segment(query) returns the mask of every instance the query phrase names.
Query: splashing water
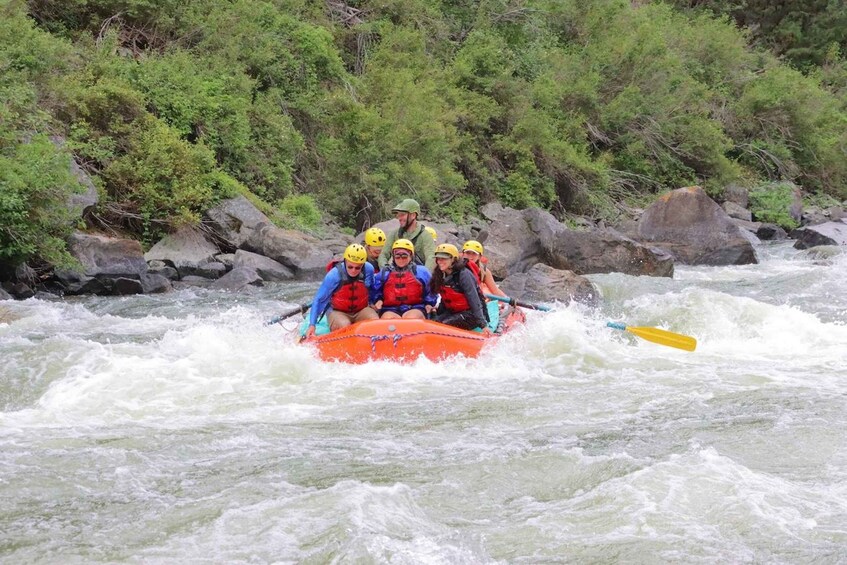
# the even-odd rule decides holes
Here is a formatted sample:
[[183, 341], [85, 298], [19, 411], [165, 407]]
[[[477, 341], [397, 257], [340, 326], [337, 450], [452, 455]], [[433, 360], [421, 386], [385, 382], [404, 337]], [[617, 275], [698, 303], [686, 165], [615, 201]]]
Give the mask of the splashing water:
[[[154, 296], [6, 302], [0, 324], [0, 554], [5, 562], [382, 562], [405, 563], [554, 562], [838, 562], [847, 559], [847, 432], [847, 254], [822, 260], [781, 245], [760, 248], [760, 265], [716, 268], [679, 267], [673, 280], [612, 274], [591, 277], [605, 298], [600, 311], [573, 305], [548, 313], [531, 312], [526, 326], [500, 340], [483, 358], [352, 365], [322, 363], [284, 327], [263, 322], [309, 295], [315, 286], [301, 283], [268, 287], [248, 296], [194, 290]], [[609, 319], [691, 335], [699, 340], [694, 354], [664, 347], [603, 327]]]

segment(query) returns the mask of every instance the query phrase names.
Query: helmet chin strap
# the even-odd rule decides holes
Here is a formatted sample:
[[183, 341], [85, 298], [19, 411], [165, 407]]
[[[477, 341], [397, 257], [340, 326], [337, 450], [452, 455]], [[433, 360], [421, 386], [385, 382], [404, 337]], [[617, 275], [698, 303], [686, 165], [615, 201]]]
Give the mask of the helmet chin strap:
[[411, 213], [407, 213], [406, 223], [403, 227], [403, 232], [407, 232], [410, 226], [415, 222], [417, 218], [417, 214], [416, 213], [415, 219], [410, 221], [411, 215]]

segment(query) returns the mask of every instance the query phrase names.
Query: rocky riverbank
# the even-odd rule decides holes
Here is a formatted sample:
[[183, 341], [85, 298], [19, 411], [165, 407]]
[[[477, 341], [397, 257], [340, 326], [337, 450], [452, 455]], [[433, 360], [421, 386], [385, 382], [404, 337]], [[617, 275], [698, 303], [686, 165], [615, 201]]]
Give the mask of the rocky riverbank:
[[[437, 230], [440, 242], [460, 243], [470, 238], [483, 242], [491, 269], [505, 291], [528, 300], [597, 302], [599, 296], [584, 274], [618, 272], [636, 276], [673, 277], [674, 264], [703, 265], [733, 265], [757, 263], [755, 244], [764, 239], [794, 238], [797, 249], [823, 245], [847, 246], [847, 215], [842, 208], [806, 212], [795, 202], [790, 213], [806, 224], [788, 233], [779, 226], [756, 222], [747, 209], [743, 192], [729, 191], [733, 199], [717, 204], [700, 187], [686, 187], [664, 194], [643, 211], [633, 211], [632, 220], [612, 228], [583, 219], [578, 230], [567, 226], [540, 208], [517, 210], [491, 203], [480, 209], [481, 217], [465, 225], [422, 220]], [[27, 265], [4, 266], [0, 299], [39, 297], [47, 298], [83, 294], [118, 295], [165, 292], [188, 285], [241, 292], [268, 282], [320, 279], [327, 263], [350, 243], [362, 239], [325, 227], [323, 237], [279, 227], [242, 196], [224, 201], [206, 212], [200, 226], [183, 228], [163, 238], [145, 253], [138, 241], [91, 232], [76, 231], [69, 240], [70, 253], [80, 262], [81, 270], [55, 269], [41, 276]], [[376, 225], [387, 231], [397, 227], [394, 219]]]

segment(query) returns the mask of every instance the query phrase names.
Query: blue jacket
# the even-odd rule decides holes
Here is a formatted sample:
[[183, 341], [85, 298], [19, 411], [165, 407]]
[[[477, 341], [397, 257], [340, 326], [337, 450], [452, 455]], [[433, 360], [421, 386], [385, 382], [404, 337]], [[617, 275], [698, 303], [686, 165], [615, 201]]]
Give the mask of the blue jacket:
[[[325, 276], [313, 300], [310, 311], [309, 322], [310, 325], [316, 325], [320, 316], [330, 309], [330, 303], [333, 295], [340, 286], [342, 281], [338, 268], [332, 268]], [[369, 262], [364, 263], [364, 283], [370, 294], [372, 290], [374, 282], [374, 268]]]

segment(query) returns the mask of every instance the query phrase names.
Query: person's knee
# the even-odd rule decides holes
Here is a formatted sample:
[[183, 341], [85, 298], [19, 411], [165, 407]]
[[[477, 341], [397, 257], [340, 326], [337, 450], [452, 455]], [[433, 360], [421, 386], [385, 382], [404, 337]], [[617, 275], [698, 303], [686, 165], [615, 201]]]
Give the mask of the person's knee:
[[346, 314], [339, 312], [332, 312], [329, 317], [329, 322], [330, 330], [334, 331], [351, 325], [351, 320]]
[[375, 319], [379, 318], [379, 314], [372, 308], [368, 307], [359, 312], [360, 313], [356, 316], [357, 321], [362, 320], [368, 320]]
[[393, 319], [400, 318], [400, 317], [396, 312], [385, 310], [387, 311], [382, 312], [381, 316], [380, 317], [384, 319]]
[[421, 310], [417, 309], [411, 309], [404, 313], [401, 317], [408, 319], [423, 319], [425, 318], [424, 314]]

